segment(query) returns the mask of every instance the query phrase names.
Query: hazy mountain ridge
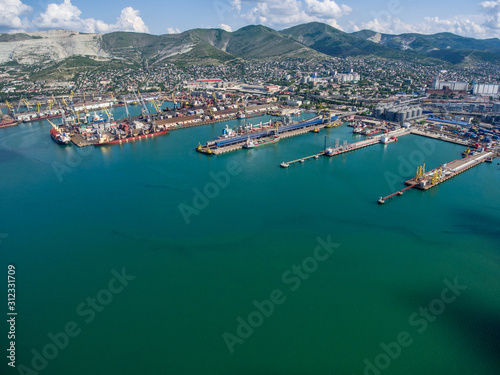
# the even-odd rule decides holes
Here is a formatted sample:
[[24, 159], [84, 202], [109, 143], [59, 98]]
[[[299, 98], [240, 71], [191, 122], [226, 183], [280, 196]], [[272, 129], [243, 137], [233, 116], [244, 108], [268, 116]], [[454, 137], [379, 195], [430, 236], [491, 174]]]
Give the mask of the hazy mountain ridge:
[[413, 33], [397, 35], [379, 33], [369, 30], [364, 30], [352, 33], [346, 33], [323, 23], [314, 22], [296, 26], [280, 31], [259, 25], [250, 25], [233, 32], [229, 32], [219, 29], [192, 29], [179, 34], [154, 35], [128, 32], [115, 32], [107, 34], [87, 34], [62, 30], [51, 30], [34, 33], [0, 34], [0, 64], [14, 62], [27, 65], [54, 64], [75, 56], [82, 56], [99, 60], [121, 60], [125, 63], [135, 64], [147, 61], [150, 66], [164, 62], [172, 62], [178, 64], [213, 64], [244, 60], [263, 59], [277, 60], [292, 57], [314, 58], [360, 56], [377, 56], [382, 58], [419, 61], [438, 61], [455, 64], [482, 61], [500, 63], [500, 40], [495, 38], [482, 40], [463, 37], [449, 33], [426, 35]]
[[350, 34], [361, 39], [372, 41], [378, 44], [395, 50], [412, 51], [420, 55], [437, 58], [452, 63], [466, 62], [473, 57], [477, 60], [483, 61], [500, 62], [500, 40], [496, 38], [484, 39], [477, 39], [459, 36], [451, 33], [441, 33], [429, 35], [413, 33], [409, 33], [397, 35], [378, 33], [368, 30], [363, 30]]

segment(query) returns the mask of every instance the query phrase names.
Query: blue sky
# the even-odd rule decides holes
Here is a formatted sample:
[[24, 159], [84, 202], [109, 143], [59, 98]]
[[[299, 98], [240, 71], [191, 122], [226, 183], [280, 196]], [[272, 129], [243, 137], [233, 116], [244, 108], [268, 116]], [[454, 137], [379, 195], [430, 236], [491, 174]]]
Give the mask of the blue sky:
[[355, 31], [366, 28], [376, 31], [390, 33], [418, 32], [427, 34], [447, 31], [466, 36], [479, 38], [500, 37], [500, 0], [460, 0], [439, 2], [435, 0], [266, 0], [259, 1], [251, 0], [192, 0], [188, 1], [130, 0], [0, 0], [0, 32], [29, 32], [57, 28], [100, 33], [122, 30], [127, 31], [148, 32], [154, 34], [175, 33], [198, 27], [207, 28], [222, 28], [232, 31], [249, 24], [262, 24], [279, 30], [302, 23], [314, 21], [324, 22], [348, 32]]

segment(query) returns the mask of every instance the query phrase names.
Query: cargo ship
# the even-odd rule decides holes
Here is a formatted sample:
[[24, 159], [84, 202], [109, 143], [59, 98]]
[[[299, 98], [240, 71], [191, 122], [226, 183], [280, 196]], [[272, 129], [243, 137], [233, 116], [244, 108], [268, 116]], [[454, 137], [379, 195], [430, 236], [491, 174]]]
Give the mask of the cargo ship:
[[63, 113], [65, 115], [69, 115], [69, 111], [56, 110], [54, 111], [49, 112], [33, 113], [22, 113], [17, 116], [17, 120], [20, 121], [25, 122], [38, 121], [51, 119], [63, 117]]
[[259, 138], [261, 139], [251, 139], [249, 138], [243, 147], [244, 148], [254, 148], [276, 143], [280, 140], [280, 136], [278, 135], [272, 135], [274, 136]]
[[18, 121], [14, 120], [6, 120], [1, 122], [0, 123], [0, 128], [3, 127], [5, 127], [14, 126], [18, 124]]
[[120, 137], [111, 139], [109, 134], [104, 134], [100, 136], [94, 146], [99, 146], [116, 144], [127, 143], [133, 141], [147, 138], [151, 138], [156, 136], [168, 133], [170, 131], [167, 129], [163, 130], [152, 131], [147, 133], [133, 135], [129, 135], [124, 137]]
[[50, 135], [52, 140], [56, 143], [60, 145], [67, 145], [69, 144], [71, 140], [69, 136], [65, 133], [61, 133], [58, 129], [54, 128], [53, 127], [50, 131]]

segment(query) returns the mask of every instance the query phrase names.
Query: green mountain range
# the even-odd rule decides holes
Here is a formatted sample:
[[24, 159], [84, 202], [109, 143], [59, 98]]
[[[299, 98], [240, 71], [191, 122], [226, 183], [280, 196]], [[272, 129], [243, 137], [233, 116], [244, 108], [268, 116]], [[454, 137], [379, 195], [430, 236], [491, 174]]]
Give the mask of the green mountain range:
[[[109, 62], [137, 65], [147, 61], [150, 66], [169, 62], [180, 65], [197, 64], [214, 64], [254, 60], [277, 60], [289, 58], [324, 59], [331, 56], [338, 57], [374, 56], [381, 58], [428, 63], [469, 64], [480, 62], [500, 63], [500, 39], [479, 40], [446, 33], [427, 35], [413, 33], [397, 35], [383, 34], [368, 30], [347, 33], [322, 23], [314, 22], [296, 26], [280, 31], [259, 25], [250, 25], [233, 32], [229, 32], [219, 29], [195, 29], [176, 34], [155, 35], [127, 32], [117, 32], [106, 34], [86, 34], [60, 30], [51, 30], [43, 32], [15, 34], [0, 34], [0, 64], [13, 63], [37, 66], [38, 70], [57, 65], [60, 71], [66, 59], [71, 59], [72, 68], [75, 69], [75, 61], [85, 61], [85, 66], [92, 65], [88, 59], [94, 60], [102, 66]], [[87, 60], [75, 59], [84, 56]]]

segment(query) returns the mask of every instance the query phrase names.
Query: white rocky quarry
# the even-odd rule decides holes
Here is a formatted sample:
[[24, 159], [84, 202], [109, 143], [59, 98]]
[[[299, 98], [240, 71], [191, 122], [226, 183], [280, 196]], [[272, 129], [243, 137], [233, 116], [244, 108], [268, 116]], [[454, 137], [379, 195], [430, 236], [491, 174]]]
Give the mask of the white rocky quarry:
[[46, 61], [60, 61], [75, 55], [81, 55], [105, 58], [111, 57], [106, 52], [101, 49], [101, 34], [85, 34], [77, 32], [62, 30], [49, 30], [26, 34], [36, 38], [19, 41], [0, 42], [0, 64], [12, 61], [16, 61], [22, 64], [37, 64]]

